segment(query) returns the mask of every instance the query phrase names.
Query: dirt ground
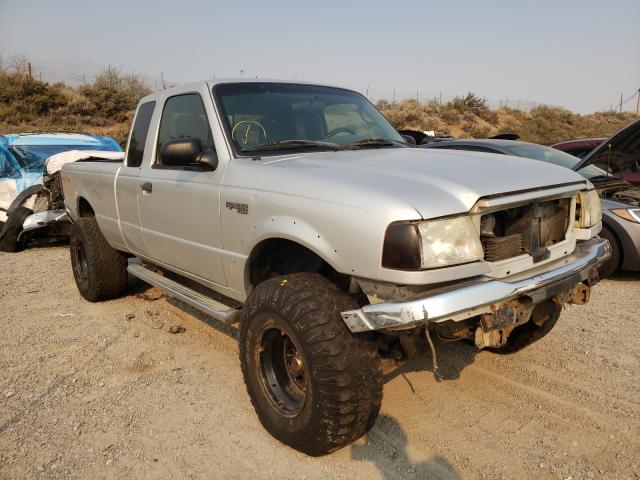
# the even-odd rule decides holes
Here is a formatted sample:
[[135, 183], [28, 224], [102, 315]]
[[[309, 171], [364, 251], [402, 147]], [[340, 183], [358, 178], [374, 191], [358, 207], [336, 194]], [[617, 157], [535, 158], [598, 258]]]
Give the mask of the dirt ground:
[[[262, 429], [250, 404], [240, 372], [235, 332], [132, 280], [130, 297], [94, 305], [81, 299], [74, 284], [66, 247], [32, 249], [19, 254], [0, 254], [0, 478], [46, 478], [411, 479], [536, 478], [547, 479], [640, 479], [640, 275], [627, 275], [599, 283], [588, 306], [568, 306], [557, 326], [544, 340], [513, 356], [499, 356], [461, 344], [438, 344], [439, 362], [448, 380], [437, 384], [430, 370], [429, 354], [387, 375], [381, 415], [373, 430], [356, 444], [323, 458], [309, 458], [279, 443]], [[184, 326], [185, 333], [170, 334], [171, 326]]]

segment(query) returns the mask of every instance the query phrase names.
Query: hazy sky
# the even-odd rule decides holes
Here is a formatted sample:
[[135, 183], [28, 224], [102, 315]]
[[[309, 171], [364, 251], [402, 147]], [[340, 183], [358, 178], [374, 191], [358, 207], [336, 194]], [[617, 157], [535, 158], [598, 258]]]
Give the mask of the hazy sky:
[[[325, 82], [390, 95], [395, 88], [399, 96], [420, 90], [422, 95], [456, 95], [470, 90], [491, 99], [526, 99], [565, 106], [581, 113], [606, 109], [624, 94], [625, 99], [640, 87], [640, 0], [614, 0], [606, 2], [588, 0], [518, 1], [397, 1], [393, 2], [238, 0], [231, 2], [184, 0], [180, 1], [88, 0], [0, 0], [0, 51], [5, 57], [16, 52], [36, 59], [89, 61], [100, 66], [111, 65], [158, 77], [161, 70], [165, 77], [179, 83], [213, 77], [238, 77], [243, 69], [245, 77], [281, 78]], [[635, 110], [635, 98], [624, 107]]]

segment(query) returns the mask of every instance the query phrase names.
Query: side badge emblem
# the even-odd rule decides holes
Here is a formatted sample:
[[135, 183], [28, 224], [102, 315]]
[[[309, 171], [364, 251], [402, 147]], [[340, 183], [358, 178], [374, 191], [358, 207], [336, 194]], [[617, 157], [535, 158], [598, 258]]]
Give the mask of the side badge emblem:
[[248, 204], [231, 202], [226, 202], [226, 207], [231, 210], [235, 210], [238, 212], [237, 213], [245, 215], [248, 214]]

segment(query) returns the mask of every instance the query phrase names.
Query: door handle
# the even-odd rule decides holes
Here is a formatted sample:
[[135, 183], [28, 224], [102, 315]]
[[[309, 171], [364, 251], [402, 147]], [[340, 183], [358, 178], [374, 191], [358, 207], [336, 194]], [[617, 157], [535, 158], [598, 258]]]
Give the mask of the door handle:
[[152, 193], [152, 183], [148, 182], [144, 182], [141, 186], [143, 192], [146, 193]]

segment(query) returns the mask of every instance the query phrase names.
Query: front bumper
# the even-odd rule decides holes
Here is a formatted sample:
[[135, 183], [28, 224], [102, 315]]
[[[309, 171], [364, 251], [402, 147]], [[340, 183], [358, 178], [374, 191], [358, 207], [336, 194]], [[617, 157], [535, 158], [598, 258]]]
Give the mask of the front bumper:
[[402, 329], [425, 321], [440, 322], [448, 320], [462, 320], [478, 315], [491, 312], [497, 304], [523, 296], [530, 297], [535, 304], [567, 290], [586, 280], [592, 285], [598, 281], [597, 267], [610, 256], [611, 249], [607, 239], [595, 238], [578, 243], [573, 253], [555, 261], [525, 272], [501, 279], [494, 279], [485, 277], [431, 291], [416, 298], [402, 301], [366, 305], [359, 309], [341, 312], [341, 316], [352, 333], [384, 329]]
[[69, 218], [66, 211], [61, 209], [57, 209], [55, 210], [50, 210], [38, 212], [28, 216], [23, 223], [23, 228], [18, 237], [18, 241], [22, 235], [30, 231], [37, 229], [42, 228], [54, 223], [68, 222]]

